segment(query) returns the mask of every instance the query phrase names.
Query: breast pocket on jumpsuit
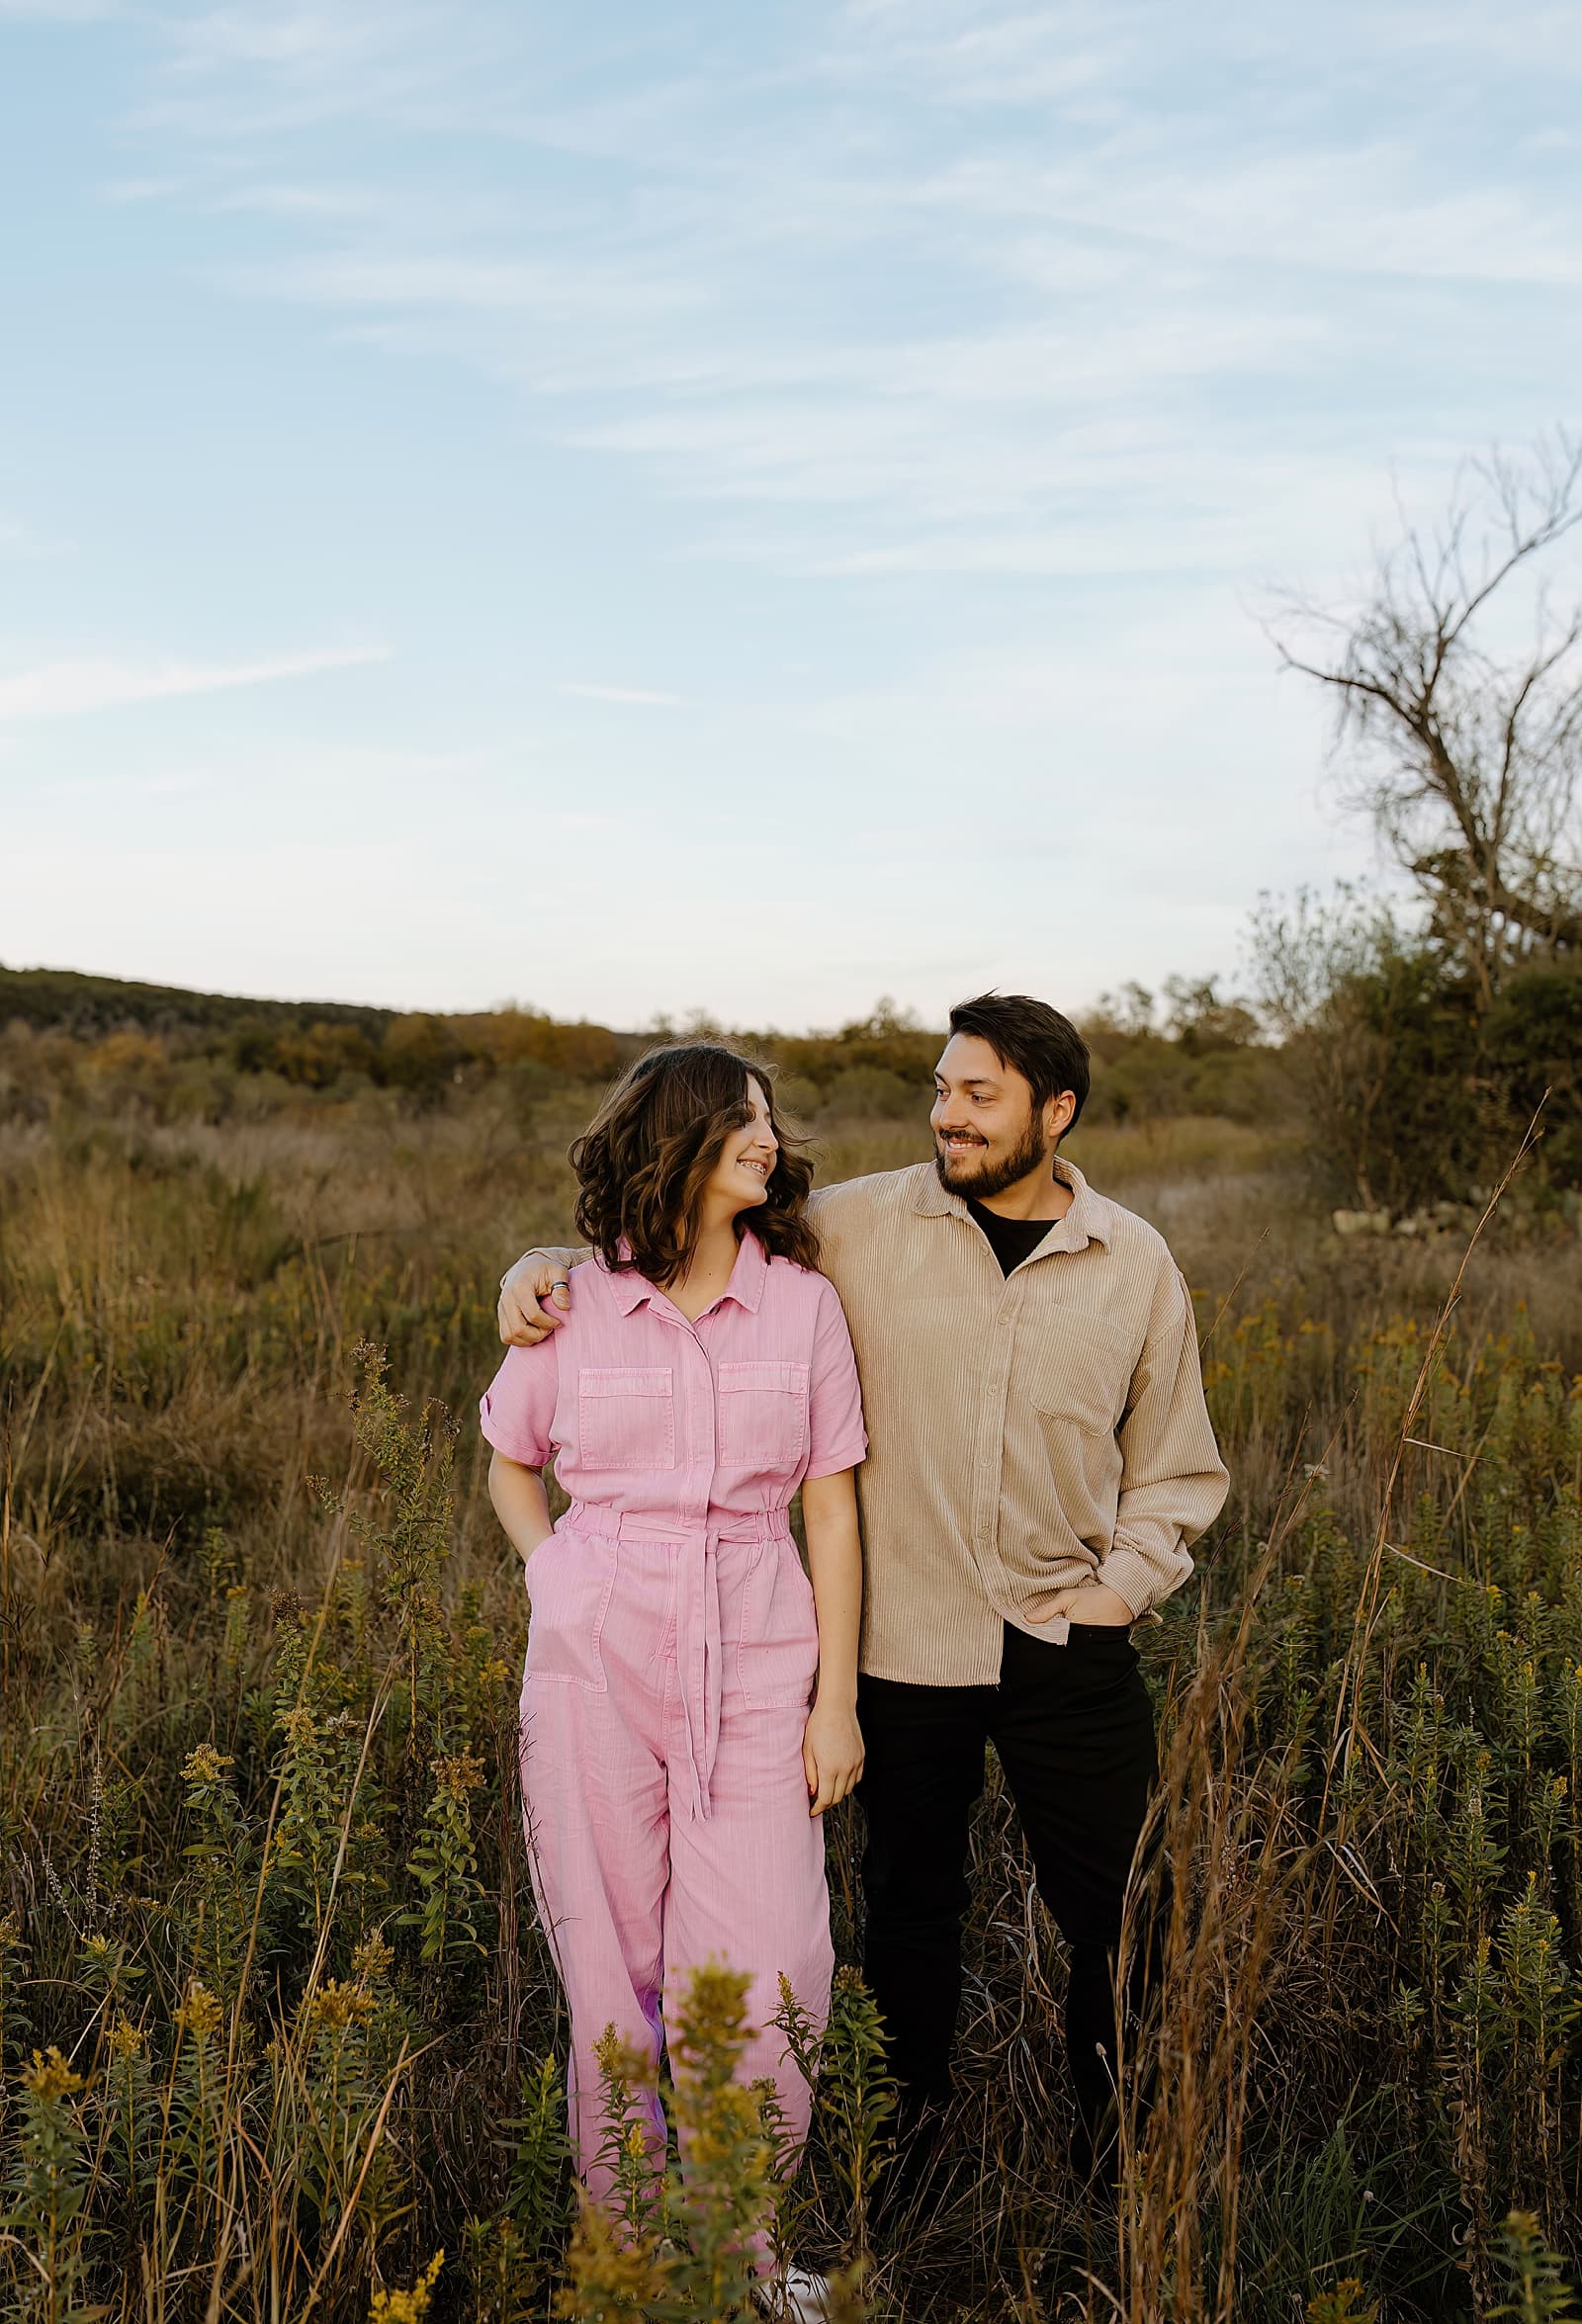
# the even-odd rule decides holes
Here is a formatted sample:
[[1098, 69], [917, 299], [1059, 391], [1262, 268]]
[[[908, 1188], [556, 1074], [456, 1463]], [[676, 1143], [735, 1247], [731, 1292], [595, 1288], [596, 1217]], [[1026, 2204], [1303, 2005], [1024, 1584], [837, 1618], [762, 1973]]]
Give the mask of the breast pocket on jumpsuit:
[[[574, 1518], [567, 1519], [528, 1557], [525, 1574], [531, 1611], [524, 1679], [575, 1683], [600, 1692], [607, 1688], [600, 1642], [617, 1573], [618, 1544], [600, 1534], [577, 1528]], [[662, 1469], [674, 1467], [674, 1401], [672, 1373], [668, 1366], [581, 1367], [577, 1384], [577, 1464], [582, 1471], [625, 1468]]]
[[[767, 1538], [755, 1547], [743, 1580], [736, 1639], [737, 1676], [744, 1699], [754, 1708], [804, 1707], [810, 1698], [818, 1663], [818, 1631], [813, 1591], [792, 1539], [784, 1534]], [[722, 1362], [717, 1374], [718, 1457], [721, 1468], [753, 1473], [767, 1485], [790, 1485], [802, 1464], [808, 1440], [810, 1368], [806, 1364], [775, 1360]]]

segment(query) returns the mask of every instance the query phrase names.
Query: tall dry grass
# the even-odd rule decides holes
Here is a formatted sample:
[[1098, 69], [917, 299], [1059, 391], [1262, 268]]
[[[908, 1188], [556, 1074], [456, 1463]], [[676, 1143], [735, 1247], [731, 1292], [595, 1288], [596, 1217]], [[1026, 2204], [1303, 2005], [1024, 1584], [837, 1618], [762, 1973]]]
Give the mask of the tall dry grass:
[[[574, 1091], [524, 1125], [488, 1103], [425, 1120], [323, 1115], [213, 1127], [62, 1122], [0, 1145], [0, 1636], [5, 2222], [0, 2269], [9, 2313], [149, 2319], [455, 2316], [512, 2320], [617, 2299], [573, 2253], [556, 2070], [564, 2028], [522, 1863], [511, 1727], [527, 1611], [486, 1505], [472, 1404], [493, 1365], [493, 1278], [513, 1248], [564, 1228]], [[1435, 1332], [1462, 1254], [1452, 1244], [1341, 1245], [1300, 1203], [1281, 1152], [1233, 1124], [1086, 1133], [1077, 1159], [1168, 1230], [1198, 1295], [1209, 1395], [1236, 1484], [1193, 1585], [1142, 1638], [1165, 1743], [1163, 2093], [1112, 2213], [1069, 2184], [1059, 2030], [1064, 1968], [993, 1764], [976, 1831], [960, 2080], [941, 2202], [875, 2237], [860, 2296], [872, 2316], [1264, 2319], [1492, 2315], [1509, 2296], [1533, 2302], [1581, 2242], [1575, 2004], [1582, 1904], [1582, 1261], [1575, 1240], [1496, 1223], [1471, 1260], [1448, 1333]], [[788, 2196], [807, 2255], [852, 2259], [854, 2177], [882, 2167], [882, 2080], [851, 1986], [805, 2177]], [[907, 1124], [833, 1125], [829, 1173], [893, 1166], [921, 1150]], [[829, 1834], [838, 1945], [848, 1963], [861, 1942], [854, 1815]]]

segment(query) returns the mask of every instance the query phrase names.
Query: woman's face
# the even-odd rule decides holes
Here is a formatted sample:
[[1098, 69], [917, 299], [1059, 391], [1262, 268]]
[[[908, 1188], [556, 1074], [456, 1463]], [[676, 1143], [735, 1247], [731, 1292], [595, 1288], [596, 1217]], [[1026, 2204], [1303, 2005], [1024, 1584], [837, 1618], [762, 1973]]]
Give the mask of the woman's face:
[[704, 1203], [714, 1203], [733, 1214], [766, 1203], [768, 1181], [779, 1154], [766, 1093], [756, 1077], [749, 1076], [746, 1086], [750, 1118], [744, 1126], [729, 1133], [718, 1162], [704, 1188]]

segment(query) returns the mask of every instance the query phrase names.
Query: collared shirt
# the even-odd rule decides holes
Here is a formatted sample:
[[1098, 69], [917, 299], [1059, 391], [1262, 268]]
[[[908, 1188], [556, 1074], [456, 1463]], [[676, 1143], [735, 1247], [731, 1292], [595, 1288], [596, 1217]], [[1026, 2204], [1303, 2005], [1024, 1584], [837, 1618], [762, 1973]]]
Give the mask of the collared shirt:
[[1221, 1509], [1229, 1482], [1206, 1414], [1190, 1295], [1163, 1238], [1142, 1219], [1093, 1190], [1075, 1164], [1060, 1162], [1074, 1200], [1031, 1254], [1007, 1277], [962, 1199], [943, 1189], [931, 1162], [822, 1188], [810, 1200], [828, 1273], [840, 1295], [857, 1359], [872, 1449], [858, 1479], [866, 1561], [861, 1669], [878, 1678], [951, 1685], [997, 1681], [1006, 1620], [1036, 1637], [1062, 1634], [1039, 1604], [1052, 1591], [1098, 1579], [1143, 1615], [1191, 1574], [1189, 1545]]
[[727, 1290], [693, 1322], [642, 1275], [590, 1261], [571, 1268], [571, 1311], [561, 1328], [532, 1347], [511, 1347], [480, 1405], [483, 1433], [506, 1457], [536, 1468], [554, 1456], [558, 1482], [573, 1501], [689, 1531], [719, 1529], [786, 1508], [803, 1477], [829, 1475], [861, 1462], [866, 1448], [856, 1369], [839, 1301], [827, 1278], [765, 1253], [751, 1230], [744, 1233]]

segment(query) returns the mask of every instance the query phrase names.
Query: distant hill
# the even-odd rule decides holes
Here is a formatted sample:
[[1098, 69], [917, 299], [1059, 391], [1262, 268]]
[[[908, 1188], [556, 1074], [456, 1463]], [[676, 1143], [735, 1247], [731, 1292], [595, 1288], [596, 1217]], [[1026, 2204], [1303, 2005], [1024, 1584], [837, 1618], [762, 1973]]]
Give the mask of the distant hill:
[[163, 1035], [187, 1032], [226, 1032], [244, 1022], [305, 1028], [317, 1024], [350, 1025], [377, 1040], [401, 1012], [343, 1002], [270, 1000], [189, 990], [54, 969], [15, 970], [0, 966], [0, 1025], [20, 1020], [36, 1030], [57, 1029], [90, 1041], [130, 1027]]
[[[0, 1118], [44, 1119], [59, 1101], [102, 1112], [132, 1105], [153, 1119], [225, 1119], [244, 1088], [248, 1107], [353, 1102], [369, 1087], [393, 1091], [417, 1108], [448, 1105], [501, 1076], [524, 1107], [555, 1086], [596, 1091], [659, 1039], [726, 1038], [778, 1067], [789, 1111], [826, 1120], [915, 1120], [945, 1035], [882, 997], [868, 1015], [827, 1031], [735, 1031], [694, 1015], [678, 1028], [661, 1018], [646, 1030], [625, 1030], [513, 1005], [490, 1011], [405, 1011], [338, 1001], [269, 999], [173, 988], [56, 969], [0, 968]], [[1088, 1122], [1209, 1114], [1258, 1124], [1283, 1117], [1290, 1102], [1251, 1014], [1201, 987], [1198, 1012], [1168, 1032], [1098, 1016], [1088, 1022], [1096, 1076]]]

